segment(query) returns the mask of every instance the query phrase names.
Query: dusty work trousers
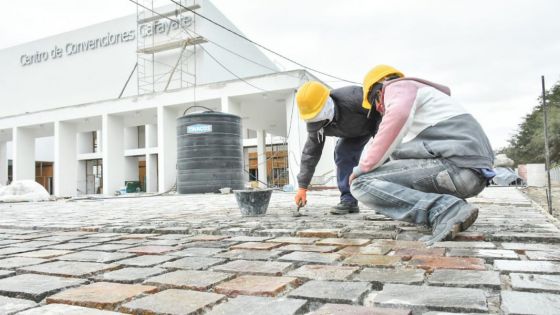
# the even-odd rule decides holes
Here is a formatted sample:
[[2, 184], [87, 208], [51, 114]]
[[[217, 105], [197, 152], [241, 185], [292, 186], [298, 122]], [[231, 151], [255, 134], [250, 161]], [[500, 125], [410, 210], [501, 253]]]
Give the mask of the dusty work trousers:
[[447, 160], [439, 159], [411, 159], [409, 160], [396, 160], [390, 161], [371, 172], [358, 177], [352, 182], [351, 190], [354, 197], [377, 212], [397, 220], [409, 222], [431, 226], [436, 216], [452, 208], [465, 205], [465, 198], [474, 196], [481, 192], [486, 185], [486, 179], [475, 170], [467, 168], [459, 168]]
[[354, 167], [358, 165], [362, 151], [365, 146], [371, 137], [370, 135], [366, 136], [351, 138], [339, 138], [334, 151], [334, 158], [337, 168], [337, 185], [341, 194], [340, 198], [341, 202], [353, 203], [357, 203], [357, 200], [352, 196], [349, 183], [349, 177], [352, 173]]

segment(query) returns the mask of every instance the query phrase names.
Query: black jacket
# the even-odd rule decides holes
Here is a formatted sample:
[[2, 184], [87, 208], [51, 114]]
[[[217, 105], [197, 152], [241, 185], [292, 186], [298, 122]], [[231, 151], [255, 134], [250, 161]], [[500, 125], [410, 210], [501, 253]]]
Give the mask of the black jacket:
[[376, 134], [381, 117], [375, 109], [372, 110], [368, 119], [368, 111], [362, 107], [363, 94], [361, 86], [349, 86], [332, 90], [329, 96], [333, 99], [335, 106], [335, 112], [333, 121], [325, 127], [324, 122], [307, 123], [308, 137], [303, 150], [301, 159], [300, 170], [297, 179], [300, 188], [307, 188], [310, 183], [321, 156], [324, 145], [324, 136], [332, 136], [342, 138], [350, 138]]

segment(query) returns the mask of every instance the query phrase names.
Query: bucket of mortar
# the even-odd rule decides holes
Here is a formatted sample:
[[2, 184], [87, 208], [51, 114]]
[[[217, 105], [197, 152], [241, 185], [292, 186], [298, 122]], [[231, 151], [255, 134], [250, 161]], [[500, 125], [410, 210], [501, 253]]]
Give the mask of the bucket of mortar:
[[265, 215], [268, 207], [271, 196], [273, 189], [263, 189], [257, 190], [250, 189], [246, 190], [233, 190], [238, 205], [240, 209], [243, 216], [261, 216]]

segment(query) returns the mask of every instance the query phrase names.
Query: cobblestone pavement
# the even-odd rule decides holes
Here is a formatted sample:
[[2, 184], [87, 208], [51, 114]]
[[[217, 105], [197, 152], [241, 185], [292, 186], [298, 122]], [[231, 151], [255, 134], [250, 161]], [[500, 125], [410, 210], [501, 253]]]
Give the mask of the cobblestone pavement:
[[0, 204], [0, 314], [109, 314], [124, 313], [147, 314], [384, 314], [560, 314], [560, 234], [555, 221], [540, 210], [514, 188], [490, 188], [471, 201], [480, 207], [479, 219], [469, 231], [462, 233], [456, 241], [439, 243], [430, 249], [415, 240], [428, 229], [390, 220], [368, 209], [362, 209], [361, 213], [342, 216], [328, 215], [328, 208], [339, 201], [335, 191], [311, 192], [304, 216], [292, 217], [292, 193], [274, 192], [267, 217], [241, 217], [232, 195], [197, 195], [67, 202], [63, 201], [40, 203]]

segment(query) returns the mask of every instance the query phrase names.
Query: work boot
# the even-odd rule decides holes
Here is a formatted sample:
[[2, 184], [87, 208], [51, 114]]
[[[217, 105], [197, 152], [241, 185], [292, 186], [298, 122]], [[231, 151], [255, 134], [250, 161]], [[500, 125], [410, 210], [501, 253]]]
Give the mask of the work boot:
[[478, 209], [469, 204], [465, 204], [457, 208], [452, 208], [436, 216], [432, 225], [432, 235], [421, 239], [421, 240], [425, 242], [427, 246], [431, 246], [437, 242], [447, 240], [452, 240], [459, 232], [467, 230], [476, 220], [478, 215]]
[[331, 207], [330, 213], [336, 215], [342, 215], [352, 213], [358, 213], [359, 209], [357, 201], [355, 202], [349, 202], [341, 201], [340, 203], [332, 208]]

